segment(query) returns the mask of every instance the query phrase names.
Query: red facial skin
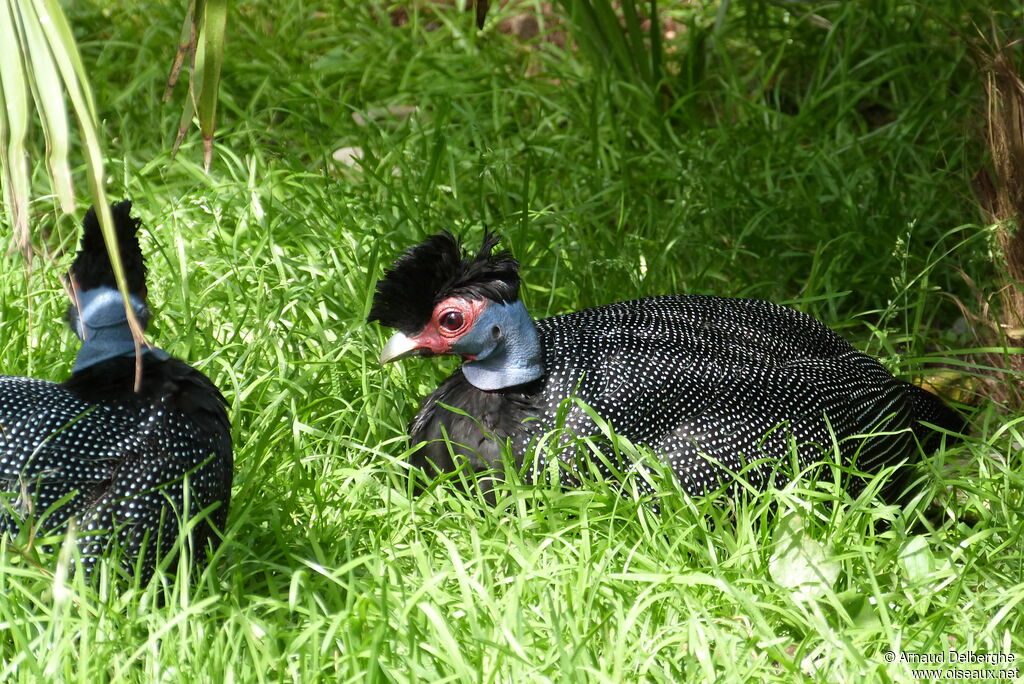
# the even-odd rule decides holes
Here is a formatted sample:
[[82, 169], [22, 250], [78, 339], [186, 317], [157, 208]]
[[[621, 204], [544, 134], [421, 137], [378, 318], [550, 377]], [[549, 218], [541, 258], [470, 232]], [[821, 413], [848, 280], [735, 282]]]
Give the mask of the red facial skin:
[[[451, 347], [455, 342], [473, 327], [479, 314], [488, 305], [486, 300], [469, 300], [457, 297], [452, 297], [442, 301], [436, 305], [430, 320], [421, 333], [410, 338], [418, 348], [426, 351], [433, 355], [453, 354]], [[473, 355], [464, 355], [465, 360], [474, 360]]]

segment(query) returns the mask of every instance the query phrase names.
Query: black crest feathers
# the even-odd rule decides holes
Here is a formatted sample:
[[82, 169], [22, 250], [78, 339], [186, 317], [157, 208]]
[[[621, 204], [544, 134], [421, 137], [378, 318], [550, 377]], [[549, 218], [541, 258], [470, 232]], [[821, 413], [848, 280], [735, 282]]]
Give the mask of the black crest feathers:
[[[80, 249], [70, 270], [79, 288], [84, 291], [104, 286], [116, 287], [113, 271], [100, 228], [95, 208], [91, 206], [83, 222], [83, 232]], [[137, 236], [141, 221], [130, 216], [132, 205], [129, 200], [110, 205], [121, 259], [130, 294], [145, 296], [146, 269]]]
[[517, 300], [519, 295], [519, 263], [506, 251], [491, 254], [501, 237], [492, 233], [486, 233], [480, 252], [473, 258], [464, 254], [459, 241], [449, 231], [443, 231], [408, 249], [400, 256], [377, 284], [372, 308], [368, 320], [381, 322], [385, 326], [398, 329], [407, 334], [417, 334], [427, 325], [437, 303], [451, 296], [509, 302]]

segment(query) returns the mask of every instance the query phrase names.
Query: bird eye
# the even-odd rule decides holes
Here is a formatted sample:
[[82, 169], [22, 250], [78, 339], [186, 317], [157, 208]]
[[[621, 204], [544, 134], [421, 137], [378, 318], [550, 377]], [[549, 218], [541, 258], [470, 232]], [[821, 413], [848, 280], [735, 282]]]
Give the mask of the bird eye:
[[464, 324], [464, 315], [458, 311], [449, 311], [441, 315], [439, 322], [441, 327], [445, 330], [452, 332], [456, 331], [462, 328]]

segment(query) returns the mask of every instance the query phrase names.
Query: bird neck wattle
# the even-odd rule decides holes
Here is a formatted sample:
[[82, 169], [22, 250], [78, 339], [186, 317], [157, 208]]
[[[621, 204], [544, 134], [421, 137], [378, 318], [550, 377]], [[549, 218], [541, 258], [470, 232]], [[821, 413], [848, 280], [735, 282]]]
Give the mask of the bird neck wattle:
[[544, 374], [539, 337], [534, 322], [521, 300], [506, 303], [492, 302], [481, 313], [474, 327], [452, 347], [453, 352], [476, 358], [464, 362], [462, 367], [463, 373], [469, 383], [478, 389], [489, 391], [504, 389], [537, 380]]
[[[108, 287], [101, 287], [78, 293], [77, 307], [72, 318], [73, 331], [83, 341], [71, 372], [78, 372], [102, 362], [118, 357], [136, 355], [136, 345], [128, 320], [122, 295], [118, 290]], [[145, 329], [148, 319], [148, 310], [141, 298], [130, 296], [129, 301], [141, 327]], [[160, 349], [144, 345], [141, 350], [143, 354], [162, 360], [169, 358], [168, 354]]]

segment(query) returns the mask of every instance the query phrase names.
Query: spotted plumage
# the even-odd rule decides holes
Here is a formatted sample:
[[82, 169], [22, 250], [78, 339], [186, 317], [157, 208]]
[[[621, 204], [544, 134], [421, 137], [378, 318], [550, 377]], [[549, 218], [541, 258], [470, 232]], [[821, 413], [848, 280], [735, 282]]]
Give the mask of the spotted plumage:
[[[100, 556], [116, 546], [127, 569], [140, 565], [143, 580], [150, 578], [157, 560], [173, 550], [181, 522], [206, 513], [190, 534], [194, 551], [202, 559], [208, 542], [216, 544], [226, 521], [232, 478], [232, 448], [225, 402], [217, 388], [199, 371], [153, 347], [143, 353], [141, 383], [135, 390], [136, 360], [122, 300], [113, 288], [113, 275], [92, 209], [84, 222], [83, 245], [70, 272], [74, 296], [67, 319], [84, 338], [75, 372], [63, 383], [0, 375], [0, 491], [3, 497], [0, 532], [15, 536], [26, 526], [33, 525], [35, 536], [65, 533], [71, 523], [76, 531], [83, 566], [89, 570]], [[136, 312], [145, 323], [145, 270], [136, 237], [139, 222], [130, 218], [130, 202], [112, 206], [121, 254]], [[106, 289], [106, 300], [91, 296]], [[100, 302], [91, 309], [81, 302]]]
[[[384, 350], [383, 362], [411, 355], [454, 353], [464, 357], [464, 365], [427, 398], [409, 428], [413, 441], [427, 443], [414, 454], [414, 465], [446, 471], [456, 469], [464, 458], [473, 468], [500, 467], [500, 443], [508, 440], [520, 465], [538, 438], [561, 426], [576, 436], [600, 436], [600, 429], [573, 397], [587, 404], [620, 435], [657, 453], [677, 476], [685, 491], [696, 495], [730, 482], [737, 472], [759, 489], [784, 480], [777, 467], [796, 444], [800, 469], [833, 457], [836, 447], [842, 463], [869, 473], [915, 456], [919, 440], [930, 446], [937, 436], [922, 420], [954, 431], [963, 425], [958, 415], [931, 394], [898, 379], [818, 321], [794, 310], [762, 301], [691, 295], [671, 295], [628, 301], [526, 323], [515, 316], [486, 316], [495, 304], [473, 286], [505, 277], [508, 255], [499, 255], [500, 269], [484, 269], [495, 241], [489, 238], [476, 258], [464, 258], [455, 239], [446, 233], [428, 239], [432, 254], [413, 247], [400, 258], [378, 287], [371, 316], [400, 328]], [[449, 270], [433, 282], [459, 283], [459, 292], [439, 288], [413, 309], [395, 303], [401, 292], [396, 286], [431, 262]], [[478, 388], [479, 365], [533, 369], [525, 382]], [[534, 362], [515, 350], [531, 338], [539, 351]], [[562, 471], [565, 484], [577, 484], [576, 469], [571, 462]], [[854, 494], [863, 487], [863, 481], [853, 477], [846, 486]], [[490, 327], [485, 336], [473, 332], [484, 319]], [[470, 338], [488, 341], [470, 348], [463, 341]], [[437, 260], [438, 244], [445, 245], [446, 258]], [[645, 478], [638, 478], [640, 489], [651, 489]], [[598, 460], [597, 468], [608, 475], [610, 470]]]

